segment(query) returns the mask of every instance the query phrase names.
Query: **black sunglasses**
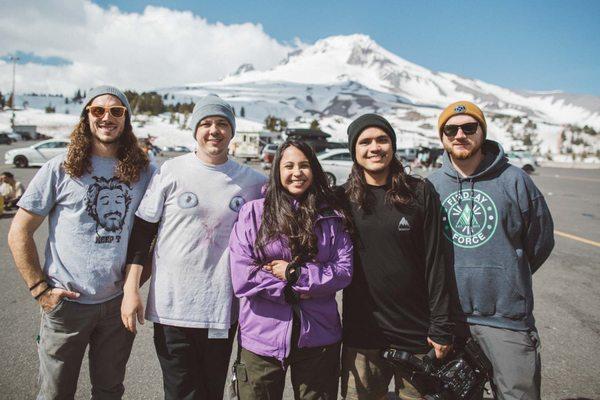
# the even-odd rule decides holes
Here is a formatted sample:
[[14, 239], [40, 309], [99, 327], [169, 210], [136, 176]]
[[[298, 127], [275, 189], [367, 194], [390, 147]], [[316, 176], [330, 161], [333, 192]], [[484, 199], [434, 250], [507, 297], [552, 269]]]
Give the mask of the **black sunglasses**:
[[445, 136], [450, 137], [454, 137], [458, 132], [459, 127], [465, 135], [471, 135], [476, 134], [479, 123], [477, 122], [470, 122], [472, 123], [467, 123], [460, 125], [445, 125], [443, 128], [443, 132]]

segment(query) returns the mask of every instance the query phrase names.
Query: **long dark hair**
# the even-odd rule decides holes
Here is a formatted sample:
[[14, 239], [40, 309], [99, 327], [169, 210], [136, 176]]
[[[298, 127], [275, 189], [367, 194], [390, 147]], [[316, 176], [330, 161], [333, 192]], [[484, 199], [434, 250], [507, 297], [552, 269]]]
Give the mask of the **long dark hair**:
[[[118, 140], [117, 163], [115, 167], [115, 175], [121, 181], [130, 184], [137, 182], [139, 179], [143, 169], [147, 167], [149, 163], [147, 155], [140, 147], [134, 132], [128, 115], [124, 125], [123, 131]], [[78, 178], [87, 172], [91, 172], [91, 159], [93, 136], [87, 111], [81, 118], [71, 134], [66, 157], [63, 163], [63, 168], [70, 176]]]
[[[316, 234], [314, 230], [319, 212], [319, 207], [328, 207], [341, 213], [346, 221], [345, 212], [338, 206], [333, 192], [329, 185], [325, 174], [313, 150], [304, 142], [293, 140], [289, 140], [280, 145], [274, 159], [265, 196], [263, 216], [255, 244], [258, 250], [259, 257], [264, 257], [266, 246], [274, 240], [279, 239], [286, 241], [290, 248], [292, 257], [305, 261], [314, 259], [318, 251]], [[313, 176], [313, 182], [300, 198], [295, 198], [287, 192], [281, 183], [280, 167], [282, 156], [285, 150], [292, 146], [301, 151], [308, 159]], [[298, 207], [294, 206], [294, 200], [298, 201]]]
[[[389, 165], [389, 174], [387, 180], [388, 189], [385, 196], [385, 202], [397, 208], [410, 205], [415, 198], [415, 191], [416, 185], [422, 180], [417, 177], [408, 175], [405, 171], [404, 167], [393, 153], [392, 159]], [[367, 185], [364, 175], [364, 169], [359, 164], [355, 162], [352, 168], [346, 188], [346, 193], [351, 202], [358, 204], [358, 207], [365, 212], [369, 212], [372, 205], [373, 199], [368, 193], [366, 189]]]

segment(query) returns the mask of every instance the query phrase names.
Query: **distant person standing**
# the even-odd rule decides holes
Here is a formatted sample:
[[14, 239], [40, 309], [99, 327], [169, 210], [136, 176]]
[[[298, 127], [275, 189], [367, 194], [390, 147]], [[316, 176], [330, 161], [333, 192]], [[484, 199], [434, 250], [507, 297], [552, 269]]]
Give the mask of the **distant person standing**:
[[25, 190], [24, 185], [20, 182], [15, 180], [14, 176], [11, 172], [5, 171], [0, 174], [0, 195], [3, 196], [4, 202], [4, 209], [7, 210], [15, 207], [18, 202], [22, 196]]
[[461, 100], [446, 107], [439, 117], [438, 129], [445, 151], [442, 169], [433, 173], [429, 178], [438, 192], [445, 211], [445, 233], [454, 270], [462, 313], [456, 317], [477, 341], [493, 364], [494, 380], [500, 399], [540, 399], [541, 377], [540, 342], [533, 314], [532, 276], [548, 258], [554, 246], [552, 217], [541, 192], [525, 172], [509, 163], [499, 143], [486, 139], [487, 125], [482, 111], [475, 104]]
[[149, 139], [145, 139], [147, 140], [144, 140], [141, 146], [144, 152], [147, 154], [150, 164], [154, 166], [154, 167], [158, 167], [156, 156], [154, 152], [152, 144]]
[[[101, 86], [89, 91], [82, 110], [79, 122], [73, 131], [66, 155], [57, 156], [43, 165], [31, 182], [18, 204], [20, 208], [12, 223], [8, 240], [16, 265], [31, 293], [43, 309], [38, 349], [40, 362], [40, 391], [37, 399], [72, 399], [75, 395], [80, 368], [85, 351], [89, 347], [91, 397], [95, 399], [120, 399], [124, 392], [123, 380], [134, 337], [121, 323], [120, 313], [127, 245], [135, 211], [144, 193], [152, 172], [132, 130], [130, 106], [124, 94], [115, 87]], [[49, 232], [43, 267], [41, 266], [33, 236], [47, 215], [49, 219]]]
[[197, 146], [196, 151], [166, 161], [153, 178], [137, 212], [129, 249], [125, 293], [122, 306], [122, 318], [125, 325], [132, 332], [136, 332], [136, 319], [143, 324], [144, 309], [139, 291], [141, 274], [153, 240], [157, 240], [152, 257], [152, 274], [145, 317], [154, 323], [154, 343], [162, 371], [166, 399], [222, 399], [238, 312], [238, 304], [234, 297], [230, 275], [228, 243], [232, 228], [244, 203], [261, 197], [261, 189], [266, 180], [263, 175], [228, 158], [228, 146], [235, 132], [235, 117], [231, 106], [216, 95], [208, 95], [195, 104], [190, 124]]

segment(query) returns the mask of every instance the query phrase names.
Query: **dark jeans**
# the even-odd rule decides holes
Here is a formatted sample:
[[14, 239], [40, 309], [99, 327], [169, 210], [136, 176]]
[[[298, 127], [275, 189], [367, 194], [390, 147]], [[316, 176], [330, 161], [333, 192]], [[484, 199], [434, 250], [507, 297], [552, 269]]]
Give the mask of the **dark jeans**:
[[235, 327], [231, 328], [227, 339], [208, 339], [208, 329], [178, 327], [154, 323], [154, 343], [163, 375], [165, 400], [222, 400], [232, 347], [233, 337], [236, 331]]

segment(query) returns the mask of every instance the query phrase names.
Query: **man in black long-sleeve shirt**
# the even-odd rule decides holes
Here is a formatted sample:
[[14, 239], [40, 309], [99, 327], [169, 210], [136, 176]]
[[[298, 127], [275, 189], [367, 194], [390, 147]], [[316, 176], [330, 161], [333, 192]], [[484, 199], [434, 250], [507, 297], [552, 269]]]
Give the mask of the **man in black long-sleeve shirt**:
[[391, 378], [395, 376], [397, 389], [402, 399], [417, 399], [422, 397], [409, 383], [402, 379], [402, 371], [395, 370], [379, 357], [380, 350], [389, 346], [417, 354], [425, 354], [433, 347], [438, 358], [443, 358], [451, 348], [453, 326], [449, 319], [450, 298], [448, 277], [442, 250], [442, 229], [441, 208], [430, 182], [408, 176], [395, 156], [396, 144], [395, 132], [387, 120], [377, 114], [366, 114], [356, 119], [348, 128], [350, 151], [355, 162], [348, 183], [339, 191], [353, 217], [355, 236], [355, 261], [353, 282], [344, 291], [343, 307], [344, 349], [342, 359], [342, 394], [347, 399], [379, 399], [386, 395]]

